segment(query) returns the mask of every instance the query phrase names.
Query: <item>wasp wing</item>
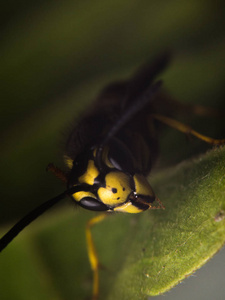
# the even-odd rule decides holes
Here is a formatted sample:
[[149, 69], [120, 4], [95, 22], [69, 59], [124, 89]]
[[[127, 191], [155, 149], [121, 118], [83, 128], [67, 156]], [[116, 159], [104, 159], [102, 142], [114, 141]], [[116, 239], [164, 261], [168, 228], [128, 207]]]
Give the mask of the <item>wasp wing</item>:
[[[152, 84], [155, 78], [166, 66], [169, 60], [169, 54], [162, 54], [152, 62], [144, 65], [129, 79], [112, 83], [105, 87], [95, 101], [86, 114], [82, 115], [80, 120], [72, 130], [66, 143], [66, 149], [65, 154], [73, 160], [75, 159], [78, 154], [84, 151], [86, 147], [94, 144], [101, 148], [125, 126], [141, 110], [154, 99], [154, 95], [157, 91], [160, 85], [158, 82], [156, 85]], [[133, 127], [137, 125], [134, 123]]]

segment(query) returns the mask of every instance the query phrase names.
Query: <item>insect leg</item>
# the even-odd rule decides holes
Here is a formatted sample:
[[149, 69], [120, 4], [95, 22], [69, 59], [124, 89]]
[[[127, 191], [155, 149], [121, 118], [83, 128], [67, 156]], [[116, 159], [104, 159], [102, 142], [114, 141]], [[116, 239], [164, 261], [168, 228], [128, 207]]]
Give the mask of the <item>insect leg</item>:
[[46, 170], [51, 172], [59, 179], [65, 183], [67, 183], [68, 179], [65, 173], [57, 167], [52, 163], [49, 163], [49, 164], [46, 169]]
[[201, 105], [193, 104], [181, 104], [180, 112], [188, 114], [189, 113], [203, 117], [224, 117], [225, 115], [224, 111], [210, 107], [205, 106]]
[[166, 106], [168, 111], [175, 112], [180, 114], [187, 115], [191, 114], [203, 117], [211, 117], [215, 118], [216, 117], [220, 118], [225, 117], [225, 111], [218, 109], [201, 105], [198, 104], [182, 103], [171, 97], [170, 95], [166, 94], [162, 94], [163, 105]]
[[189, 126], [171, 118], [164, 116], [156, 114], [152, 114], [151, 116], [155, 119], [177, 130], [186, 134], [189, 134], [194, 136], [201, 140], [205, 141], [207, 143], [214, 145], [220, 145], [225, 144], [225, 139], [215, 139], [201, 134], [194, 130]]
[[96, 224], [102, 221], [107, 215], [108, 214], [102, 213], [95, 217], [91, 218], [88, 222], [86, 226], [86, 238], [88, 254], [89, 259], [93, 273], [93, 289], [92, 300], [97, 300], [99, 295], [99, 262], [96, 250], [94, 244], [91, 232], [91, 227]]
[[161, 91], [158, 98], [157, 99], [157, 104], [156, 108], [158, 109], [158, 113], [160, 114], [164, 114], [163, 111], [166, 112], [164, 111], [171, 113], [173, 116], [175, 111], [177, 113], [175, 114], [184, 115], [196, 115], [201, 117], [224, 118], [225, 116], [225, 111], [220, 109], [203, 105], [196, 104], [190, 103], [186, 103], [180, 102], [169, 94], [162, 91]]

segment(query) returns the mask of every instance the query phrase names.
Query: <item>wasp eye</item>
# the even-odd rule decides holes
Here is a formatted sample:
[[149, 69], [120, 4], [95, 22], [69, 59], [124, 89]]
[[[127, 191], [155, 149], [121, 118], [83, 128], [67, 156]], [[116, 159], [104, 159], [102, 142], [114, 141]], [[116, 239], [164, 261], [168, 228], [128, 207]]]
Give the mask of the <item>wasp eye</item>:
[[98, 211], [107, 211], [109, 209], [106, 205], [101, 202], [100, 203], [97, 199], [89, 197], [85, 197], [83, 198], [79, 201], [79, 205], [89, 210]]
[[123, 142], [120, 141], [114, 138], [111, 144], [110, 145], [108, 156], [108, 159], [113, 166], [115, 168], [118, 170], [127, 172], [131, 174], [134, 173], [134, 160], [133, 156], [130, 151]]

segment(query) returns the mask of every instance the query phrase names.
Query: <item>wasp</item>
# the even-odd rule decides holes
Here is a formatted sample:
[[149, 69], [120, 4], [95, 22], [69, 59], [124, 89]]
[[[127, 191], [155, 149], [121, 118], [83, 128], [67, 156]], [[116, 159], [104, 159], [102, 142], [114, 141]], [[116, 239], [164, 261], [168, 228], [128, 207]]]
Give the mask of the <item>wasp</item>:
[[[63, 199], [69, 196], [75, 204], [89, 210], [101, 212], [87, 223], [86, 230], [87, 247], [90, 262], [93, 273], [93, 290], [92, 299], [96, 300], [99, 295], [99, 263], [91, 233], [91, 227], [105, 218], [109, 212], [138, 213], [151, 209], [165, 208], [155, 194], [147, 178], [158, 155], [159, 149], [159, 141], [160, 123], [165, 124], [188, 135], [192, 135], [210, 144], [220, 145], [225, 143], [225, 139], [214, 139], [201, 134], [194, 130], [189, 126], [177, 121], [173, 117], [175, 104], [162, 90], [162, 81], [155, 78], [164, 70], [168, 63], [169, 55], [161, 55], [151, 63], [147, 64], [139, 69], [131, 78], [113, 83], [104, 88], [90, 109], [83, 116], [71, 132], [66, 142], [64, 158], [68, 170], [63, 172], [52, 164], [47, 168], [65, 182], [67, 187], [64, 192], [44, 203], [29, 213], [11, 228], [0, 240], [0, 251], [4, 249], [23, 229], [44, 212]], [[188, 109], [194, 112], [194, 106]], [[153, 205], [158, 201], [158, 206]]]

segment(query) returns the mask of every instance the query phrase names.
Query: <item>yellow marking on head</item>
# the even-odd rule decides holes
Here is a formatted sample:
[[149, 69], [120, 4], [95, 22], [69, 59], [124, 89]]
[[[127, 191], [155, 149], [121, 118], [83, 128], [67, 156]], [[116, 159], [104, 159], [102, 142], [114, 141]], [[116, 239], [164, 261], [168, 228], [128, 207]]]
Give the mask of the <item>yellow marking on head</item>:
[[73, 159], [66, 155], [63, 156], [65, 164], [67, 165], [69, 169], [72, 169], [73, 165]]
[[94, 183], [95, 178], [99, 175], [99, 172], [95, 165], [93, 160], [89, 160], [88, 163], [87, 169], [85, 173], [81, 176], [78, 179], [80, 183], [86, 183], [90, 185], [93, 185]]
[[100, 200], [105, 204], [111, 206], [117, 206], [122, 203], [126, 202], [128, 197], [132, 191], [130, 185], [130, 177], [122, 172], [116, 171], [115, 171], [108, 173], [105, 178], [106, 186], [107, 187], [100, 187], [98, 190], [98, 195]]
[[135, 174], [133, 177], [135, 185], [135, 191], [137, 195], [154, 196], [154, 193], [150, 185], [147, 180], [143, 175], [139, 174]]
[[114, 211], [129, 213], [138, 213], [143, 212], [143, 210], [131, 204], [133, 203], [130, 202], [128, 202], [120, 206], [114, 208]]
[[89, 197], [97, 199], [95, 195], [93, 193], [86, 191], [81, 191], [77, 192], [73, 194], [72, 195], [72, 196], [76, 202], [78, 202], [84, 198], [85, 197]]

